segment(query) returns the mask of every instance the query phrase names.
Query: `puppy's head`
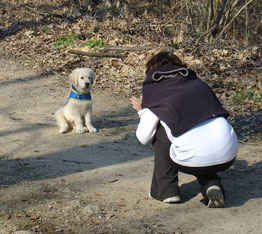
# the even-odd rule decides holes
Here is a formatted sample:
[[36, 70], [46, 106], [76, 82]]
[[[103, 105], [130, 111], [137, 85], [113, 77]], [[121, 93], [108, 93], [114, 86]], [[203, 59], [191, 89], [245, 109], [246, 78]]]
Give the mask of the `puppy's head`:
[[89, 92], [94, 82], [95, 77], [95, 73], [89, 68], [76, 68], [76, 69], [72, 71], [72, 72], [69, 76], [69, 80], [72, 82], [76, 89], [80, 91], [81, 92]]

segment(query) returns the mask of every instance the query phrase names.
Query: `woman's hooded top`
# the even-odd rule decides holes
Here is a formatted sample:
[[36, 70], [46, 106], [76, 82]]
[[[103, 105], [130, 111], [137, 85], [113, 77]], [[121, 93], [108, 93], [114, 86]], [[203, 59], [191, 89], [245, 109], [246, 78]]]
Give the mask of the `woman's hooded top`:
[[195, 72], [185, 67], [166, 64], [155, 69], [149, 71], [143, 84], [142, 91], [143, 96], [142, 103], [142, 108], [148, 108], [161, 120], [166, 123], [171, 130], [173, 136], [178, 137], [197, 124], [208, 119], [222, 116], [228, 119], [229, 113], [223, 107], [212, 90], [205, 82], [198, 78]]

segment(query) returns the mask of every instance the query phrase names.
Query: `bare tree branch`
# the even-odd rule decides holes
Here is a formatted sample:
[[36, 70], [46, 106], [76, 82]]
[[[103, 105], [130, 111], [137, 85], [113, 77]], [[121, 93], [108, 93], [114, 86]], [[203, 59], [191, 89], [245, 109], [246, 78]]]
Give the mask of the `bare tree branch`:
[[232, 23], [237, 16], [245, 9], [246, 6], [247, 8], [247, 4], [248, 5], [254, 0], [248, 0], [250, 1], [246, 2], [244, 6], [242, 6], [242, 7], [231, 20], [222, 30], [218, 36], [214, 41], [214, 43], [217, 42], [217, 41], [223, 34]]

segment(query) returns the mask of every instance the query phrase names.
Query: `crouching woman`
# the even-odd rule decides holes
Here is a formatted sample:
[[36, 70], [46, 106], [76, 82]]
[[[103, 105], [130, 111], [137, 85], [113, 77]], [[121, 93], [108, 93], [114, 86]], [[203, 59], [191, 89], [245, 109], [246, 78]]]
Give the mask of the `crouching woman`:
[[197, 77], [196, 73], [188, 68], [176, 55], [168, 52], [160, 52], [152, 57], [146, 64], [146, 77], [143, 84], [142, 91], [142, 99], [133, 96], [130, 100], [133, 107], [138, 113], [140, 120], [136, 133], [138, 139], [143, 145], [152, 142], [155, 156], [155, 161], [152, 182], [149, 196], [155, 199], [169, 203], [175, 203], [181, 201], [178, 183], [178, 171], [193, 175], [197, 178], [206, 206], [212, 208], [225, 207], [225, 193], [220, 178], [217, 173], [228, 169], [233, 163], [237, 155], [238, 149], [237, 137], [232, 127], [227, 120], [229, 113], [224, 109], [214, 93], [206, 83]]

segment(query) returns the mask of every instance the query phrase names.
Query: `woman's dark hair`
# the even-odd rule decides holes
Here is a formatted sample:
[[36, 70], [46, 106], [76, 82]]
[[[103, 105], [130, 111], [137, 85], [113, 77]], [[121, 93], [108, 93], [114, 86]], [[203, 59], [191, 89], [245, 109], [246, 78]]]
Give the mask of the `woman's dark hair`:
[[160, 52], [149, 59], [149, 60], [146, 64], [146, 73], [147, 73], [151, 70], [161, 66], [165, 64], [173, 65], [184, 66], [182, 67], [187, 67], [187, 64], [182, 62], [177, 56], [169, 52], [163, 51], [164, 52]]

